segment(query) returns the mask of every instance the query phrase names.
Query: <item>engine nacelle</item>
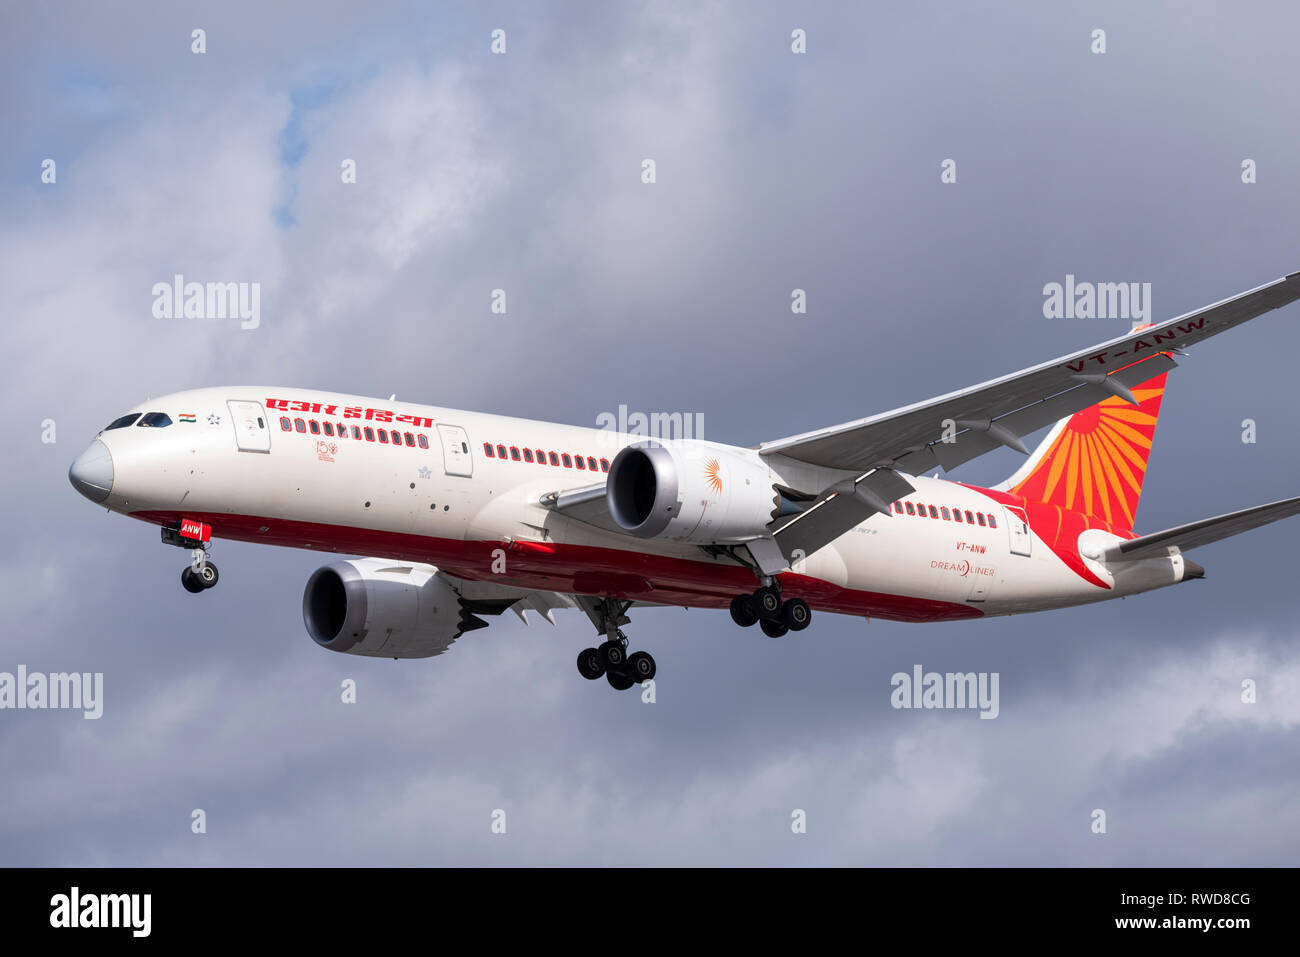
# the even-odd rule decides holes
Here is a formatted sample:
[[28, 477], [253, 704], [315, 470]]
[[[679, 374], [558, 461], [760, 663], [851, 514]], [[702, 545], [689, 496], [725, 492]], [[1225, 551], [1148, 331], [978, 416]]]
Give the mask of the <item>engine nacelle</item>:
[[463, 608], [460, 595], [433, 566], [374, 559], [334, 562], [315, 571], [308, 581], [303, 595], [303, 616], [308, 633], [323, 648], [349, 654], [401, 658], [420, 658], [441, 654], [467, 627], [481, 627], [483, 623]]
[[611, 516], [621, 528], [634, 536], [703, 544], [744, 542], [766, 534], [765, 526], [774, 518], [779, 505], [772, 474], [757, 454], [685, 439], [661, 442], [647, 441], [622, 449], [612, 462], [606, 484], [606, 503]]

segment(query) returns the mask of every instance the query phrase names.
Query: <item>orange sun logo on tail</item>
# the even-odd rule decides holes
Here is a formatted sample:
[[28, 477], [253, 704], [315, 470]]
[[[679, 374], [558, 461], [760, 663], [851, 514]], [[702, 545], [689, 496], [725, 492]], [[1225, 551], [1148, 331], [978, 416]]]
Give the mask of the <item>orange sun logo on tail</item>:
[[708, 484], [715, 494], [721, 494], [722, 490], [722, 480], [720, 476], [720, 467], [719, 462], [715, 459], [708, 459], [704, 466], [704, 470]]
[[1129, 529], [1133, 526], [1165, 385], [1163, 373], [1132, 390], [1139, 403], [1136, 407], [1119, 398], [1109, 398], [1070, 417], [1069, 423], [1030, 471], [1011, 491], [1029, 499], [1103, 519], [1109, 524]]

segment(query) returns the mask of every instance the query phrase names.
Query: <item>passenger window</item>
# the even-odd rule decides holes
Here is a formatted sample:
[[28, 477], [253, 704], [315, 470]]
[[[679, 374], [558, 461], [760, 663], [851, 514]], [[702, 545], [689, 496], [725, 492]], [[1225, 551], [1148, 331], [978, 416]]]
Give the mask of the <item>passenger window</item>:
[[940, 507], [941, 515], [943, 520], [950, 520], [950, 515], [949, 511], [947, 507]]
[[524, 447], [523, 452], [524, 461], [528, 463], [532, 463], [533, 459], [532, 450]]
[[585, 464], [582, 456], [575, 456], [575, 465], [577, 469], [585, 469]]
[[151, 412], [143, 415], [137, 424], [138, 427], [163, 428], [171, 425], [172, 421], [166, 413], [160, 412]]
[[320, 434], [320, 428], [317, 420], [308, 420], [309, 431], [313, 434]]
[[495, 454], [492, 445], [489, 443], [484, 443], [484, 452], [487, 457], [495, 457]]
[[966, 520], [968, 524], [974, 524], [975, 522], [974, 518], [970, 510], [966, 510], [965, 514]]
[[953, 517], [958, 524], [963, 522], [961, 511], [954, 509], [953, 512]]
[[415, 442], [414, 435], [409, 432], [405, 432], [403, 438], [404, 436], [405, 445], [408, 447], [415, 447]]
[[566, 453], [561, 456], [564, 467], [568, 468], [572, 466], [571, 457]]
[[374, 442], [374, 430], [370, 427], [365, 427], [364, 432], [365, 440], [368, 442]]
[[996, 522], [994, 517], [992, 514], [988, 514], [988, 524], [990, 528], [996, 528]]
[[594, 457], [588, 457], [587, 461], [590, 471], [597, 471], [597, 465], [596, 461]]
[[[426, 436], [423, 434], [419, 434], [417, 437], [418, 444], [421, 449], [428, 449], [428, 442]], [[467, 452], [467, 448], [463, 450]]]
[[507, 454], [504, 445], [498, 444], [496, 447], [499, 458], [503, 459], [507, 458]]
[[607, 459], [602, 458], [600, 461], [601, 471], [607, 473], [609, 470], [609, 463]]
[[560, 461], [558, 455], [553, 451], [549, 453], [549, 461], [552, 466], [560, 466]]
[[918, 517], [926, 517], [926, 506], [918, 502], [916, 506], [917, 510]]
[[546, 461], [545, 453], [541, 450], [536, 450], [535, 454], [537, 463], [545, 465]]
[[116, 419], [107, 426], [103, 431], [107, 431], [127, 427], [131, 425], [140, 417], [141, 413], [132, 413]]
[[986, 524], [985, 517], [984, 513], [977, 513], [978, 524], [981, 526], [985, 526]]
[[346, 425], [341, 423], [337, 425], [337, 433], [338, 437], [343, 438], [347, 438], [348, 434]]
[[300, 433], [304, 433], [306, 430], [306, 425], [304, 420], [300, 418], [296, 418], [294, 421], [295, 430]]
[[352, 437], [356, 440], [360, 440], [362, 436], [361, 427], [353, 425], [352, 428]]
[[939, 516], [935, 506], [931, 505], [927, 507], [931, 518], [937, 519]]
[[910, 502], [905, 504], [907, 515], [915, 515], [914, 505]]
[[511, 455], [511, 459], [514, 461], [521, 461], [520, 450], [516, 447], [511, 447], [510, 451]]
[[327, 421], [323, 425], [324, 434], [332, 437], [334, 433], [333, 428], [333, 424]]
[[377, 429], [378, 437], [378, 441], [383, 444], [388, 444], [388, 435], [386, 429]]
[[283, 431], [292, 431], [292, 426], [290, 420], [286, 417], [280, 417], [280, 424]]
[[902, 505], [897, 501], [893, 503], [893, 510], [895, 513], [902, 514], [903, 510]]
[[463, 454], [468, 454], [469, 450], [468, 449], [468, 444], [462, 440], [461, 445]]

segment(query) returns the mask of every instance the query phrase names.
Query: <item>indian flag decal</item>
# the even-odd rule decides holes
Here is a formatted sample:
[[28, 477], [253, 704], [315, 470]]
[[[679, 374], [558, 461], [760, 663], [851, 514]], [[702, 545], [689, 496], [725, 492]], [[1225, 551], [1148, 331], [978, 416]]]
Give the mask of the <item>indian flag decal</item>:
[[179, 421], [182, 423], [196, 423], [196, 415], [192, 413], [179, 413]]

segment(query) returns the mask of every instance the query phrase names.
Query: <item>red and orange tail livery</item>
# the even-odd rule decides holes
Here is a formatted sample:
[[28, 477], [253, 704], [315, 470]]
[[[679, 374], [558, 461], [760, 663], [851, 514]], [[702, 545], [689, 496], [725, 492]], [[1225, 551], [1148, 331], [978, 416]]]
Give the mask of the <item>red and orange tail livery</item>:
[[1020, 480], [1008, 490], [1031, 501], [1053, 505], [1097, 518], [1116, 528], [1132, 530], [1165, 386], [1166, 374], [1161, 374], [1133, 389], [1137, 407], [1118, 397], [1111, 397], [1070, 417], [1053, 431], [1034, 454]]

